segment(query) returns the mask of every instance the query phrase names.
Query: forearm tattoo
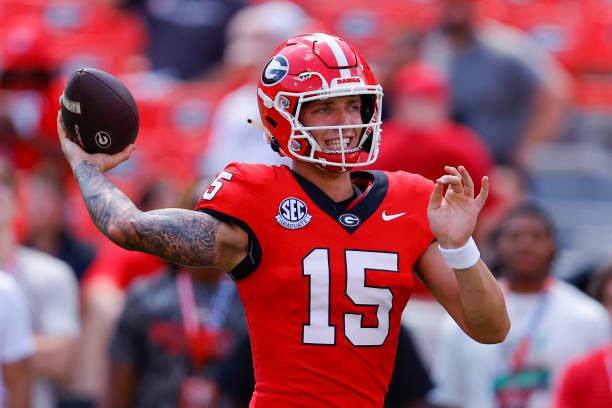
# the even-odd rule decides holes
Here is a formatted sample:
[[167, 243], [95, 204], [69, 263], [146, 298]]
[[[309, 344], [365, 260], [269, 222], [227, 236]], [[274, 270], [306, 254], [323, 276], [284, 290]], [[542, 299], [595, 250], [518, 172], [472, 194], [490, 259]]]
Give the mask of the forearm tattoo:
[[205, 214], [196, 211], [180, 209], [162, 209], [148, 212], [132, 220], [130, 226], [135, 232], [131, 246], [137, 246], [140, 250], [160, 256], [182, 265], [201, 266], [212, 266], [214, 262], [214, 251], [219, 221]]
[[123, 214], [135, 207], [131, 200], [105, 178], [97, 165], [88, 161], [84, 161], [75, 166], [73, 173], [78, 184], [86, 206], [94, 223], [105, 235], [109, 236], [109, 228], [113, 221], [119, 214]]
[[173, 263], [195, 266], [213, 266], [216, 237], [219, 221], [214, 218], [199, 212], [181, 209], [161, 209], [144, 213], [137, 209], [130, 199], [103, 176], [98, 166], [91, 162], [85, 161], [74, 167], [74, 174], [81, 191], [86, 206], [94, 223], [103, 233], [117, 244], [129, 250], [138, 250], [159, 256]]

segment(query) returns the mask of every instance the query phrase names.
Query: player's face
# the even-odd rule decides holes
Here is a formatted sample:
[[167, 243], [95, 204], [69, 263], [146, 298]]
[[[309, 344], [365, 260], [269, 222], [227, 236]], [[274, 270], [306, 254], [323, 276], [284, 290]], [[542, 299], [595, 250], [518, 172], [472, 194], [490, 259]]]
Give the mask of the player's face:
[[[362, 125], [361, 108], [361, 98], [358, 96], [343, 96], [309, 102], [303, 106], [300, 116], [300, 122], [307, 127], [353, 125]], [[310, 133], [315, 139], [322, 150], [333, 151], [341, 151], [341, 134], [344, 145], [344, 150], [355, 148], [359, 141], [361, 129], [349, 128], [337, 129], [311, 130]]]
[[516, 216], [507, 221], [499, 238], [497, 249], [500, 260], [509, 279], [535, 279], [547, 276], [555, 251], [555, 246], [552, 234], [544, 220], [534, 215], [525, 214]]

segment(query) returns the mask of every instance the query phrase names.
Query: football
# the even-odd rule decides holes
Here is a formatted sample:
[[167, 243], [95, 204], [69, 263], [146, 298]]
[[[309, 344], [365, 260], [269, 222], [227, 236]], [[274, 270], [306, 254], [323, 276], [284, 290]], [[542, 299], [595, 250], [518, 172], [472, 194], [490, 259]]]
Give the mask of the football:
[[60, 98], [60, 109], [62, 118], [68, 137], [90, 154], [97, 153], [116, 154], [135, 141], [139, 127], [139, 116], [136, 103], [132, 95], [125, 85], [115, 77], [103, 71], [92, 68], [82, 68], [72, 74], [68, 81]]

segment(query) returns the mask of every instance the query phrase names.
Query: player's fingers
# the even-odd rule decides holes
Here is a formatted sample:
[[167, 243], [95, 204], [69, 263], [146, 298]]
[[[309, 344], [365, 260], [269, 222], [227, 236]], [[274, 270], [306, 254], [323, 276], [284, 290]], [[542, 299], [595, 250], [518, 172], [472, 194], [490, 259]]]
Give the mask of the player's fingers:
[[67, 137], [63, 123], [63, 121], [61, 115], [61, 111], [58, 110], [57, 119], [57, 132], [60, 139], [60, 140], [67, 139]]
[[117, 161], [119, 163], [124, 161], [128, 159], [135, 148], [135, 144], [129, 144], [125, 149], [118, 153], [114, 155], [113, 154], [113, 159]]
[[464, 192], [469, 198], [474, 198], [474, 184], [472, 179], [469, 173], [465, 167], [463, 166], [459, 166], [457, 171], [461, 174], [463, 181]]
[[126, 151], [127, 158], [129, 158], [134, 150], [136, 149], [136, 145], [134, 144], [129, 144], [124, 151]]
[[477, 197], [476, 198], [477, 203], [478, 203], [481, 209], [484, 205], [487, 199], [489, 192], [489, 178], [485, 175], [482, 179], [482, 183], [481, 189]]
[[122, 151], [112, 155], [102, 154], [97, 154], [93, 155], [93, 156], [103, 172], [105, 172], [115, 167], [128, 159], [135, 148], [135, 144], [130, 144]]
[[436, 182], [445, 185], [453, 186], [451, 185], [455, 184], [461, 184], [461, 176], [449, 175], [444, 175], [437, 179]]
[[452, 190], [453, 192], [458, 193], [463, 193], [462, 179], [461, 176], [459, 176], [447, 174], [439, 178], [436, 182], [444, 185], [448, 185]]
[[61, 116], [61, 114], [58, 110], [57, 123], [57, 130], [58, 136], [60, 140], [60, 145], [62, 150], [65, 154], [69, 154], [70, 148], [71, 150], [70, 144], [74, 144], [68, 137], [65, 130]]
[[429, 204], [429, 208], [434, 209], [438, 208], [441, 206], [443, 197], [443, 184], [436, 182], [434, 186], [434, 188], [430, 196]]
[[450, 174], [460, 176], [460, 174], [459, 172], [455, 167], [451, 166], [445, 166], [444, 168], [447, 173]]

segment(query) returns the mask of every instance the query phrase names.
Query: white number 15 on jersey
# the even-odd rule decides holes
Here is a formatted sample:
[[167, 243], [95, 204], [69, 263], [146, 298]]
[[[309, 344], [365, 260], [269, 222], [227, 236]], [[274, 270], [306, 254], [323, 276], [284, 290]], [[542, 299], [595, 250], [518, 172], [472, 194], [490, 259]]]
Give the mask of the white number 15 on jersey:
[[[357, 305], [364, 305], [377, 306], [377, 313], [378, 327], [363, 327], [362, 322], [364, 315], [356, 313], [345, 313], [343, 323], [345, 336], [354, 346], [379, 346], [384, 343], [389, 333], [389, 320], [393, 299], [393, 293], [389, 288], [371, 287], [365, 285], [366, 271], [371, 270], [398, 272], [398, 255], [394, 253], [345, 250], [346, 270], [346, 295]], [[303, 260], [303, 274], [310, 278], [309, 297], [309, 322], [303, 326], [303, 333], [302, 340], [304, 344], [310, 344], [331, 345], [335, 344], [336, 327], [330, 324], [330, 275], [329, 250], [325, 248], [317, 248], [310, 252]]]

